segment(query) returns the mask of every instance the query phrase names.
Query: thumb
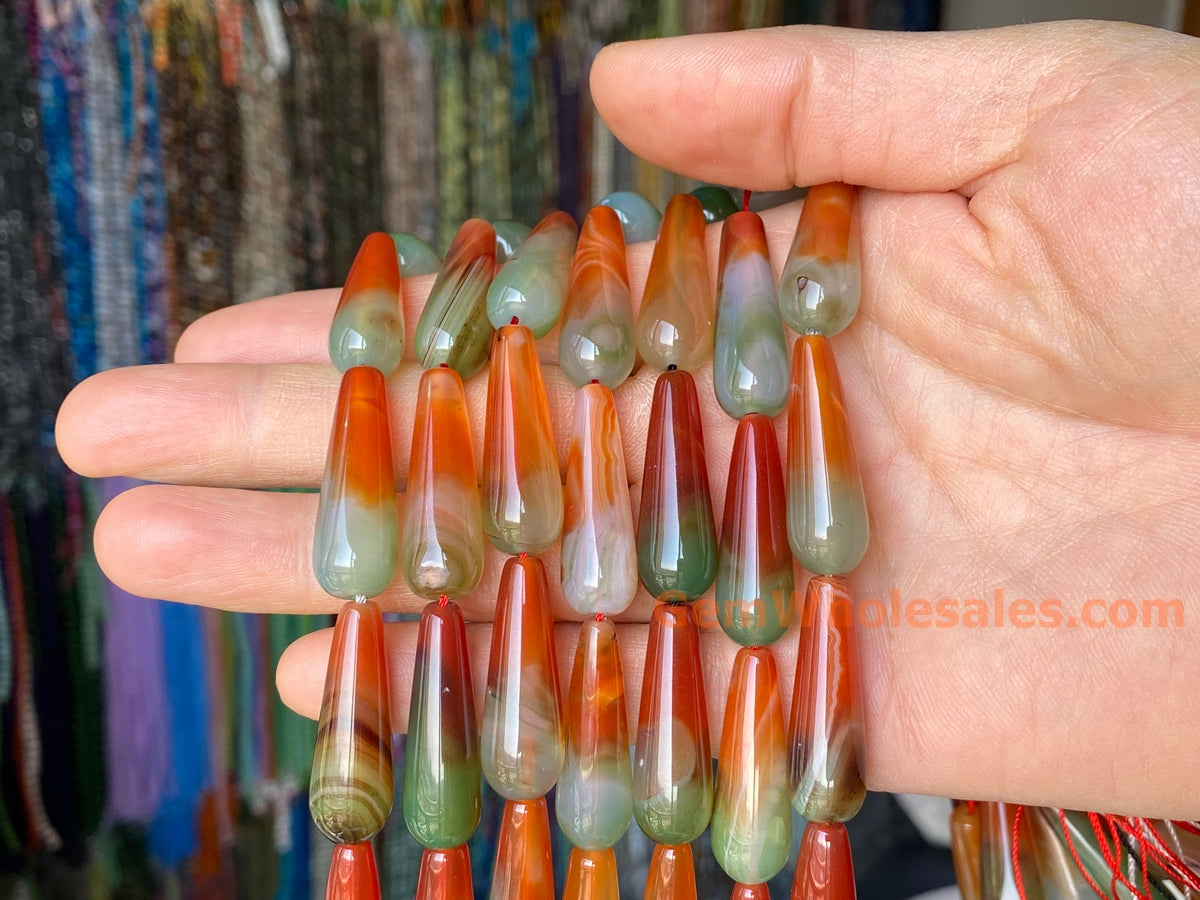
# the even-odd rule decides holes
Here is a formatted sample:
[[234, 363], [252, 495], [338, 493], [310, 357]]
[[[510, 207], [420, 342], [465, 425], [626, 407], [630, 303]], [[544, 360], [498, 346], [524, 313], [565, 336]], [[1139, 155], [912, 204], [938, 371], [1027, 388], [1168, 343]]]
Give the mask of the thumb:
[[1037, 121], [1086, 86], [1088, 80], [1119, 59], [1134, 55], [1157, 30], [1090, 21], [951, 33], [893, 33], [807, 26], [631, 42], [608, 46], [595, 58], [590, 83], [597, 109], [618, 138], [635, 153], [676, 172], [702, 180], [766, 191], [835, 180], [903, 192], [957, 190], [1019, 157], [1024, 137]]

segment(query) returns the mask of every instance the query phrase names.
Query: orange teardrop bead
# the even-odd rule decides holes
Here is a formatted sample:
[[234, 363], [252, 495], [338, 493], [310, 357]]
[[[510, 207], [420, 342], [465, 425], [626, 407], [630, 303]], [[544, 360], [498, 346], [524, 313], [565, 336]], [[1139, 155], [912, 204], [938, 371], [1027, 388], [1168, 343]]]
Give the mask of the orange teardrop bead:
[[554, 878], [551, 847], [551, 835], [546, 801], [544, 797], [531, 801], [506, 801], [497, 845], [490, 896], [493, 900], [554, 900]]

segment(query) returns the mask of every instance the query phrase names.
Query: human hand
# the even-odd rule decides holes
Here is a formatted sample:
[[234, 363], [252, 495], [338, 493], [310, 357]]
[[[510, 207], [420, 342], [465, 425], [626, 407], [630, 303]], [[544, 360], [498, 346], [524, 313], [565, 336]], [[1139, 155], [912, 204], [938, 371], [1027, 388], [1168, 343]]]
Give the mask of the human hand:
[[[1063, 24], [960, 34], [908, 35], [801, 28], [618, 45], [598, 56], [592, 78], [594, 101], [620, 139], [642, 156], [694, 177], [756, 189], [839, 180], [862, 184], [864, 298], [857, 322], [834, 340], [872, 517], [872, 548], [849, 580], [859, 599], [920, 598], [1056, 598], [1072, 614], [1089, 598], [1181, 598], [1186, 616], [1200, 580], [1193, 543], [1200, 517], [1194, 486], [1200, 478], [1200, 321], [1192, 296], [1200, 245], [1200, 50], [1193, 39], [1129, 26]], [[79, 387], [63, 405], [58, 440], [66, 462], [87, 475], [127, 474], [168, 483], [133, 490], [111, 503], [96, 526], [97, 555], [114, 581], [144, 595], [270, 612], [333, 611], [309, 571], [315, 497], [246, 489], [319, 483], [338, 378], [324, 351], [336, 293], [324, 290], [224, 310], [196, 323], [180, 341], [176, 365], [104, 372]], [[884, 627], [859, 629], [867, 721], [867, 778], [872, 788], [1194, 818], [1200, 710], [1196, 624], [1179, 627]], [[299, 641], [280, 664], [279, 688], [291, 706], [315, 715], [329, 642], [326, 633]], [[617, 392], [633, 501], [637, 501], [653, 373], [641, 371]], [[712, 398], [709, 369], [699, 373], [714, 506], [720, 512], [733, 427]], [[492, 553], [480, 588], [462, 603], [472, 628], [477, 684], [481, 682], [501, 557]], [[631, 712], [636, 712], [649, 597], [642, 594], [620, 633]], [[391, 382], [398, 474], [405, 477], [417, 365], [408, 362]], [[704, 637], [715, 747], [734, 646], [715, 629]], [[415, 629], [393, 625], [391, 639], [397, 722], [404, 723]], [[798, 214], [795, 204], [765, 216], [777, 271]], [[556, 423], [569, 422], [571, 387], [552, 365], [546, 377]], [[481, 452], [484, 382], [468, 384], [477, 455]], [[408, 335], [431, 279], [406, 283]], [[634, 247], [629, 255], [635, 299], [643, 284], [650, 248]], [[385, 606], [413, 610], [420, 606], [397, 578]], [[779, 650], [787, 695], [795, 645], [795, 626]], [[559, 626], [560, 650], [568, 660], [574, 628]], [[556, 595], [556, 616], [574, 618]], [[569, 435], [558, 432], [560, 462]]]

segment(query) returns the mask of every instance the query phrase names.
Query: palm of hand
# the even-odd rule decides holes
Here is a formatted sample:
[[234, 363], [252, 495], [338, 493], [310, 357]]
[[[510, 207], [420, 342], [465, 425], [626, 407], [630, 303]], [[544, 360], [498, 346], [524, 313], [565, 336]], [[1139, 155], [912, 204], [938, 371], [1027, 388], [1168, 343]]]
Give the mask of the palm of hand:
[[[1190, 496], [1200, 467], [1195, 431], [1200, 319], [1190, 308], [1190, 276], [1198, 269], [1200, 122], [1195, 50], [1155, 34], [1025, 29], [1009, 36], [865, 37], [821, 30], [718, 37], [662, 45], [662, 84], [654, 81], [654, 50], [624, 48], [599, 60], [593, 86], [599, 107], [629, 146], [695, 176], [765, 188], [789, 181], [850, 180], [901, 191], [863, 192], [865, 305], [855, 325], [835, 341], [872, 517], [872, 547], [851, 581], [861, 599], [996, 601], [1059, 599], [1065, 617], [1090, 598], [1182, 598], [1186, 605], [1200, 578], [1190, 550], [1200, 507]], [[1001, 628], [905, 624], [861, 629], [872, 787], [1192, 816], [1190, 791], [1200, 710], [1191, 687], [1200, 675], [1187, 628], [1017, 627], [1008, 613]], [[82, 386], [64, 407], [59, 434], [65, 458], [86, 474], [128, 473], [183, 484], [250, 486], [318, 481], [336, 381], [323, 347], [334, 294], [322, 292], [231, 309], [202, 322], [181, 342], [180, 359], [210, 365], [110, 372]], [[109, 508], [97, 529], [97, 545], [113, 578], [147, 595], [244, 608], [298, 609], [321, 604], [307, 564], [312, 498], [204, 488], [156, 487], [133, 493]], [[718, 120], [675, 130], [644, 107], [687, 78], [674, 48], [684, 46], [702, 69], [728, 40], [764, 43], [746, 58], [810, 47], [808, 112], [822, 122], [816, 90], [837, 66], [821, 56], [822, 45], [859, 43], [862, 58], [886, 51], [904, 82], [906, 54], [928, 56], [939, 108], [920, 108], [908, 133], [879, 132], [879, 117], [860, 109], [851, 120], [872, 133], [834, 149], [783, 140], [796, 156], [779, 163], [776, 150], [694, 158]], [[946, 87], [956, 56], [927, 49], [956, 41], [1029, 70], [1048, 85], [1043, 95], [1030, 92], [1028, 71], [981, 105], [979, 77]], [[327, 637], [301, 642], [280, 669], [280, 688], [296, 706], [314, 713]], [[642, 372], [619, 394], [631, 478], [637, 482], [652, 375]], [[732, 427], [702, 384], [715, 506], [721, 509]], [[719, 635], [709, 641], [709, 693], [717, 728], [731, 648]], [[795, 222], [795, 207], [767, 216], [777, 268]], [[642, 93], [612, 103], [628, 53]], [[550, 373], [555, 422], [569, 421], [569, 387]], [[624, 641], [632, 708], [636, 711], [638, 634]], [[893, 80], [866, 78], [863, 105], [892, 97]], [[632, 254], [636, 294], [647, 261], [644, 249]], [[496, 559], [491, 560], [479, 596], [495, 590]], [[416, 367], [408, 366], [393, 397], [405, 398]], [[394, 433], [408, 435], [412, 416], [402, 405]], [[483, 388], [473, 388], [477, 430]], [[645, 597], [631, 612], [645, 619]]]

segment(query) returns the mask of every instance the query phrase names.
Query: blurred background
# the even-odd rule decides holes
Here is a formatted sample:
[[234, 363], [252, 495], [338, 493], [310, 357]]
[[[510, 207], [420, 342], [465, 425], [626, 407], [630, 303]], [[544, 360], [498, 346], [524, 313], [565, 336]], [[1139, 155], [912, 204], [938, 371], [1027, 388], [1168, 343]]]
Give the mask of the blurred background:
[[[54, 413], [70, 386], [103, 368], [166, 361], [182, 328], [217, 307], [276, 293], [339, 284], [364, 233], [377, 230], [414, 232], [442, 252], [459, 223], [471, 215], [532, 223], [556, 206], [578, 215], [610, 190], [635, 189], [661, 207], [671, 194], [697, 185], [631, 157], [594, 114], [587, 91], [587, 66], [603, 43], [631, 38], [809, 22], [887, 29], [967, 28], [1055, 18], [1114, 18], [1196, 33], [1200, 8], [1176, 0], [601, 0], [0, 0], [0, 898], [321, 898], [330, 845], [311, 831], [305, 794], [315, 726], [280, 706], [273, 687], [274, 662], [292, 638], [327, 623], [323, 617], [234, 615], [130, 596], [103, 579], [90, 550], [91, 526], [104, 502], [129, 484], [80, 480], [61, 465], [53, 446]], [[947, 804], [875, 795], [852, 825], [860, 895], [875, 900], [910, 897], [953, 882], [944, 836]], [[397, 812], [378, 842], [386, 898], [412, 897], [419, 853]], [[639, 897], [651, 848], [634, 826], [618, 851], [627, 897]], [[485, 897], [500, 805], [493, 796], [473, 845], [477, 895]], [[730, 884], [703, 847], [696, 853], [704, 897], [729, 897]], [[790, 868], [772, 884], [775, 896], [787, 896]]]

